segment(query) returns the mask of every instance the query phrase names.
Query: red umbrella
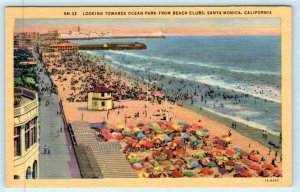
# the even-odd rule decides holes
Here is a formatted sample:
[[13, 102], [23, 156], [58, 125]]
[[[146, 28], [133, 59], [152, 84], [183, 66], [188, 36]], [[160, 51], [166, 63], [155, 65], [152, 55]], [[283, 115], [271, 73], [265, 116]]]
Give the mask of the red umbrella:
[[276, 168], [272, 170], [272, 173], [275, 175], [273, 176], [280, 177], [282, 176], [282, 171], [280, 169]]
[[136, 126], [133, 125], [129, 125], [128, 128], [132, 129]]
[[263, 177], [269, 177], [271, 175], [270, 171], [264, 170], [262, 174]]
[[158, 151], [153, 151], [152, 154], [154, 156], [161, 156], [162, 154], [162, 152]]
[[161, 125], [165, 123], [162, 121], [158, 121], [157, 124], [161, 126]]
[[216, 151], [211, 151], [208, 153], [214, 156], [218, 156], [222, 154], [220, 153], [222, 152], [218, 151], [214, 150]]
[[240, 173], [241, 178], [242, 177], [251, 177], [252, 175], [250, 171], [246, 170]]
[[236, 163], [232, 160], [228, 160], [230, 161], [226, 161], [225, 164], [225, 165], [232, 166], [236, 165]]
[[241, 151], [243, 152], [240, 152], [240, 156], [248, 156], [249, 154], [249, 153], [245, 151]]
[[201, 173], [205, 175], [212, 175], [213, 174], [213, 170], [212, 170], [209, 168], [202, 168], [200, 172]]
[[258, 162], [262, 159], [258, 156], [253, 155], [251, 157], [250, 155], [250, 159], [253, 161]]
[[176, 142], [172, 141], [170, 142], [168, 142], [168, 146], [173, 147], [177, 147], [178, 145]]
[[104, 128], [100, 130], [102, 133], [103, 134], [110, 133], [110, 130], [108, 128]]
[[175, 153], [181, 155], [185, 154], [185, 150], [182, 148], [180, 148], [176, 150]]
[[227, 149], [226, 152], [227, 155], [231, 156], [235, 154], [235, 152], [233, 150], [229, 149]]
[[214, 147], [217, 149], [225, 150], [224, 149], [226, 148], [222, 145], [219, 144]]
[[151, 142], [156, 143], [162, 143], [162, 140], [160, 138], [156, 138]]
[[183, 160], [179, 159], [181, 160], [176, 160], [174, 164], [180, 167], [183, 165], [184, 165], [184, 164]]
[[182, 172], [180, 171], [174, 171], [171, 173], [171, 177], [175, 178], [182, 177]]
[[105, 134], [104, 137], [105, 140], [111, 140], [115, 138], [110, 134]]
[[244, 159], [243, 158], [242, 163], [243, 163], [248, 166], [252, 165], [252, 162], [250, 160]]
[[116, 133], [115, 135], [114, 133], [114, 138], [118, 140], [119, 140], [123, 139], [123, 135], [120, 133]]
[[269, 170], [273, 170], [274, 168], [274, 166], [273, 165], [268, 163], [264, 163], [263, 166], [263, 168]]
[[142, 145], [146, 147], [151, 148], [153, 147], [153, 143], [151, 142], [144, 142]]
[[127, 143], [131, 145], [134, 145], [132, 144], [137, 143], [137, 140], [131, 138], [129, 139], [128, 139]]
[[142, 146], [138, 143], [133, 143], [132, 146], [136, 148], [138, 148]]
[[256, 170], [260, 170], [261, 168], [259, 165], [253, 164], [249, 166], [250, 168], [251, 169]]

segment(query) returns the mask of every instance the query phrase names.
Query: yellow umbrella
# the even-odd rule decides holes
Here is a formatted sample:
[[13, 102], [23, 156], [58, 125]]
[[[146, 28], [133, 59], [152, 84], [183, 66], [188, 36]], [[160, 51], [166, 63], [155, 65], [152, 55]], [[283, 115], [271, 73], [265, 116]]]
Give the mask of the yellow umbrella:
[[172, 127], [177, 131], [179, 131], [181, 128], [179, 125], [175, 124], [173, 124]]
[[139, 177], [144, 178], [148, 178], [149, 176], [149, 174], [145, 172], [140, 172], [138, 175]]
[[161, 166], [157, 166], [153, 168], [155, 169], [153, 170], [160, 171], [164, 171], [164, 170]]
[[140, 128], [136, 127], [134, 129], [133, 127], [133, 132], [136, 132], [134, 133], [139, 132], [142, 130]]
[[229, 137], [225, 137], [223, 140], [227, 142], [231, 142], [229, 141], [233, 140]]
[[117, 129], [121, 129], [125, 128], [125, 126], [121, 124], [120, 124], [116, 126]]
[[127, 156], [128, 159], [132, 158], [136, 158], [137, 156], [137, 154], [131, 153], [130, 152]]
[[225, 156], [222, 156], [218, 159], [225, 161], [226, 161], [230, 160]]

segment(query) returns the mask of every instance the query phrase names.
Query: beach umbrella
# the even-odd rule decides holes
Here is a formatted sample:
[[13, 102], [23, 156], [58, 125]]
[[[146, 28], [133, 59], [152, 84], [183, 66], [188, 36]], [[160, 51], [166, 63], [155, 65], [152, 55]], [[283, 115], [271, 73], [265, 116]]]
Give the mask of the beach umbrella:
[[183, 177], [184, 176], [190, 177], [195, 176], [195, 173], [192, 171], [187, 171], [183, 173]]
[[212, 151], [211, 151], [208, 153], [214, 156], [220, 156], [221, 154], [221, 152], [216, 150]]
[[156, 150], [152, 152], [152, 155], [155, 156], [161, 156], [163, 154], [161, 153], [163, 152], [159, 151]]
[[102, 132], [100, 133], [105, 134], [110, 133], [110, 130], [108, 128], [104, 128], [99, 130]]
[[229, 159], [224, 155], [223, 155], [218, 159], [224, 161], [228, 161]]
[[112, 134], [105, 134], [104, 137], [105, 140], [111, 140], [115, 139]]
[[190, 164], [189, 164], [188, 168], [191, 169], [195, 169], [193, 168], [200, 167], [201, 166], [198, 161], [199, 160], [196, 160], [194, 161]]
[[166, 160], [167, 159], [167, 155], [165, 154], [160, 155], [162, 156], [158, 156], [157, 155], [156, 160], [161, 161]]
[[241, 157], [237, 154], [235, 154], [230, 157], [235, 160], [241, 159], [239, 158]]
[[236, 164], [233, 160], [229, 160], [225, 162], [225, 165], [232, 166], [236, 165]]
[[207, 157], [203, 158], [200, 159], [202, 164], [204, 164], [204, 165], [210, 162], [210, 159]]
[[277, 177], [281, 177], [282, 175], [282, 171], [280, 169], [276, 168], [272, 170], [273, 175]]
[[196, 135], [201, 136], [203, 136], [203, 132], [199, 130], [197, 132], [196, 130]]
[[181, 128], [179, 125], [175, 124], [173, 124], [172, 127], [177, 131], [179, 131]]
[[160, 126], [166, 123], [162, 121], [158, 121], [157, 124]]
[[222, 145], [219, 144], [214, 147], [217, 149], [224, 150], [226, 148]]
[[143, 152], [138, 155], [141, 157], [149, 157], [150, 153], [148, 152]]
[[172, 141], [170, 142], [168, 142], [168, 146], [173, 147], [177, 147], [178, 145], [176, 142]]
[[213, 161], [209, 162], [204, 166], [209, 167], [216, 167], [217, 166], [215, 162]]
[[142, 127], [141, 130], [143, 131], [147, 131], [151, 128], [150, 127], [146, 125]]
[[182, 133], [181, 136], [183, 139], [187, 139], [191, 136], [190, 135], [186, 133]]
[[254, 155], [253, 155], [251, 157], [250, 155], [250, 159], [253, 161], [258, 162], [262, 159], [258, 156]]
[[252, 162], [250, 160], [244, 159], [240, 161], [243, 161], [241, 162], [248, 166], [252, 165]]
[[168, 166], [173, 164], [168, 160], [162, 160], [164, 161], [160, 161], [160, 165], [164, 166]]
[[185, 164], [183, 160], [179, 159], [174, 162], [175, 165], [180, 167], [184, 165]]
[[205, 152], [199, 152], [193, 156], [196, 158], [202, 158], [206, 156]]
[[234, 170], [238, 172], [242, 172], [246, 169], [244, 167], [236, 165], [236, 166], [233, 167], [233, 171]]
[[244, 171], [242, 171], [239, 175], [242, 177], [251, 177], [252, 175], [250, 171], [246, 170]]
[[155, 138], [155, 140], [154, 138], [152, 142], [155, 143], [159, 144], [162, 143], [162, 139], [158, 138]]
[[143, 123], [139, 123], [138, 122], [137, 127], [143, 127], [145, 125]]
[[264, 163], [263, 166], [264, 169], [270, 170], [274, 169], [274, 166], [273, 165], [268, 163]]
[[192, 127], [188, 124], [184, 124], [186, 125], [183, 125], [183, 129], [188, 129]]
[[205, 175], [212, 175], [213, 174], [213, 170], [212, 170], [209, 168], [202, 168], [200, 172], [201, 173]]
[[233, 150], [229, 149], [227, 149], [226, 152], [227, 155], [231, 156], [235, 154], [235, 152]]
[[160, 126], [157, 124], [152, 124], [152, 127], [150, 127], [154, 130], [160, 130]]
[[128, 159], [135, 158], [137, 157], [137, 154], [131, 153], [130, 152], [127, 156]]
[[207, 132], [210, 131], [206, 128], [201, 128], [200, 130], [203, 132]]
[[193, 146], [197, 146], [199, 143], [199, 141], [193, 141], [192, 144]]
[[177, 124], [182, 126], [188, 124], [186, 122], [182, 121], [178, 122], [179, 123]]
[[131, 165], [132, 164], [139, 162], [139, 159], [135, 158], [129, 158], [128, 161]]
[[132, 132], [127, 130], [125, 130], [121, 133], [126, 136], [131, 136], [132, 134]]
[[184, 176], [183, 175], [181, 171], [174, 171], [171, 173], [171, 177], [176, 178]]
[[133, 129], [134, 134], [135, 133], [142, 132], [140, 128], [136, 127], [134, 128]]
[[148, 148], [152, 148], [153, 147], [153, 143], [148, 141], [147, 141], [142, 144], [142, 145]]
[[213, 141], [213, 143], [223, 145], [225, 144], [225, 141], [221, 139], [217, 139]]
[[221, 138], [217, 136], [215, 136], [211, 139], [215, 140], [219, 140]]
[[222, 139], [226, 142], [231, 142], [232, 138], [231, 140], [231, 137], [226, 137]]
[[143, 166], [141, 163], [137, 162], [137, 163], [132, 164], [132, 168], [136, 170], [140, 170], [144, 167]]
[[242, 149], [238, 146], [237, 146], [233, 148], [236, 152], [242, 152]]
[[168, 136], [167, 136], [162, 140], [166, 142], [172, 141], [172, 138]]
[[127, 143], [131, 145], [138, 142], [137, 140], [131, 138], [127, 140]]
[[189, 141], [192, 141], [190, 142], [195, 141], [198, 139], [194, 136], [190, 136], [192, 137], [189, 137]]
[[249, 154], [249, 153], [245, 151], [241, 151], [243, 152], [240, 152], [240, 156], [248, 156]]
[[182, 141], [182, 137], [178, 136], [172, 138], [176, 141]]
[[165, 166], [165, 168], [164, 169], [168, 171], [172, 171], [176, 170], [175, 166], [171, 164], [172, 165]]
[[178, 148], [180, 149], [176, 149], [175, 153], [179, 155], [184, 155], [185, 154], [185, 150], [182, 148]]
[[144, 133], [140, 132], [137, 134], [137, 137], [138, 139], [146, 137], [146, 135]]
[[115, 139], [119, 140], [123, 139], [123, 135], [120, 133], [113, 132], [112, 135]]
[[130, 129], [132, 129], [136, 126], [132, 125], [129, 125], [128, 128]]
[[122, 129], [126, 127], [125, 126], [121, 124], [119, 124], [115, 127], [118, 129]]
[[226, 168], [224, 167], [220, 167], [219, 169], [218, 167], [218, 172], [222, 175], [224, 175], [228, 173]]
[[253, 164], [248, 167], [251, 169], [256, 170], [260, 170], [261, 169], [259, 165]]
[[153, 168], [155, 169], [153, 170], [160, 171], [160, 172], [163, 171], [165, 170], [160, 166], [157, 166]]
[[164, 172], [157, 174], [157, 177], [160, 178], [167, 178], [168, 176], [168, 174]]
[[138, 143], [134, 143], [133, 142], [132, 147], [138, 148], [142, 146]]
[[175, 131], [171, 129], [166, 129], [163, 131], [167, 134], [170, 134]]
[[141, 172], [137, 175], [141, 178], [148, 178], [149, 177], [149, 173], [143, 172], [144, 171]]
[[151, 160], [150, 163], [155, 167], [159, 166], [160, 164], [155, 160]]

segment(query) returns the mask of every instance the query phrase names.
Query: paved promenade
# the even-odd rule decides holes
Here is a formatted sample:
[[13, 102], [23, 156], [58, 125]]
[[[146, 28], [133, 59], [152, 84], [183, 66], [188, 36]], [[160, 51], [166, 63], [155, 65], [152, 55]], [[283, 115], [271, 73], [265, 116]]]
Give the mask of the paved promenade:
[[[40, 173], [40, 179], [57, 179], [76, 178], [80, 178], [80, 172], [68, 132], [64, 127], [61, 115], [57, 113], [60, 109], [59, 104], [59, 99], [57, 94], [51, 93], [48, 91], [42, 91], [40, 98], [39, 116], [40, 128], [40, 167], [39, 165]], [[38, 85], [40, 90], [43, 88], [50, 87], [51, 83], [49, 77], [44, 71], [43, 65], [39, 60], [37, 64], [38, 69], [39, 85]], [[50, 148], [50, 154], [44, 154], [44, 148], [45, 146]], [[33, 55], [37, 58], [37, 54]]]

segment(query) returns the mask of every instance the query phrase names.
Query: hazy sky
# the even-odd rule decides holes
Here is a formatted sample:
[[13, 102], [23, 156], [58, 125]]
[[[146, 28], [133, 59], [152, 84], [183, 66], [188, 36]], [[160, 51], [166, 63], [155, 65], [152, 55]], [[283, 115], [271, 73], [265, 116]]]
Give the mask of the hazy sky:
[[77, 31], [77, 27], [80, 26], [81, 32], [87, 33], [88, 32], [110, 32], [114, 35], [147, 35], [158, 32], [159, 32], [162, 27], [164, 35], [188, 35], [203, 36], [226, 35], [280, 35], [280, 18], [240, 18], [222, 19], [220, 18], [216, 19], [210, 18], [201, 19], [196, 19], [24, 19], [26, 20], [17, 19], [15, 29], [16, 32], [27, 31], [44, 33], [45, 31], [57, 29], [61, 33], [66, 33], [69, 31]]

